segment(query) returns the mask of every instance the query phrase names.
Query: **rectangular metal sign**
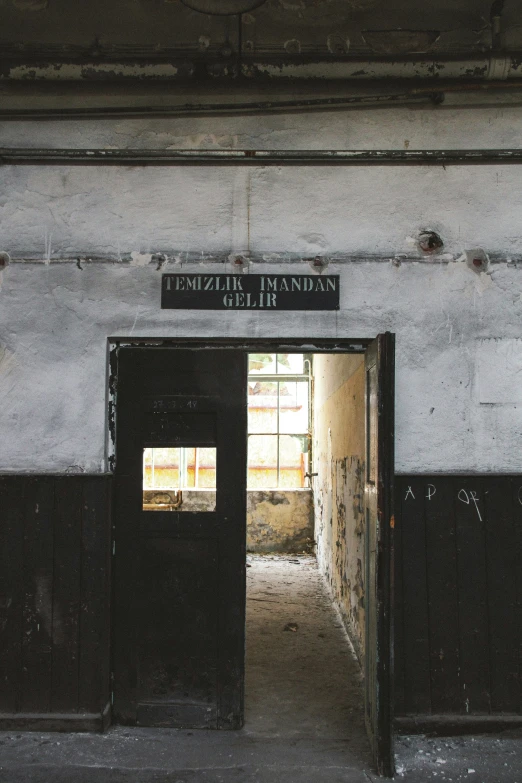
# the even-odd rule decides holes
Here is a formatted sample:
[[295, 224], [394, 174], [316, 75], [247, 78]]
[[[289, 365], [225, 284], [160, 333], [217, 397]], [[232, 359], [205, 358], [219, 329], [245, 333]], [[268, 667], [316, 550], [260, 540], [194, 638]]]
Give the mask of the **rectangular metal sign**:
[[162, 286], [161, 309], [268, 310], [339, 310], [339, 275], [257, 274], [237, 275], [231, 274], [162, 274]]

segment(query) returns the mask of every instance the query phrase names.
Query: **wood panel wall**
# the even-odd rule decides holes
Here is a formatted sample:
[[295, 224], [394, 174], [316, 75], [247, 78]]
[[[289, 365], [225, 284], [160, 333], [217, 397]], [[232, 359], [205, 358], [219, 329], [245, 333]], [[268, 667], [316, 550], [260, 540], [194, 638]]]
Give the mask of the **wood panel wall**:
[[110, 536], [110, 476], [20, 476], [2, 475], [0, 483], [0, 728], [56, 728], [101, 729], [108, 716], [109, 680]]
[[[522, 714], [522, 476], [422, 476], [396, 477], [396, 617], [395, 630], [396, 714], [400, 716], [452, 715], [457, 716]], [[109, 678], [110, 540], [110, 476], [20, 476], [4, 475], [0, 477], [0, 728], [101, 729], [108, 721]]]
[[396, 477], [396, 545], [395, 568], [396, 607], [395, 633], [396, 715], [453, 715], [472, 716], [522, 713], [521, 677], [522, 673], [522, 476], [423, 476]]

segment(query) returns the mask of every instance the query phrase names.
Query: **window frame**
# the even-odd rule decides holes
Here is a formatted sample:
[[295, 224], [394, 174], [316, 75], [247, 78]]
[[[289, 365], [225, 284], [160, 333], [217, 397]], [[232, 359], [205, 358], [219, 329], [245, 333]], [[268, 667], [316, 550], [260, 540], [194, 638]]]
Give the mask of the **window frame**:
[[[151, 453], [151, 486], [143, 489], [149, 491], [187, 491], [216, 491], [217, 487], [217, 470], [216, 473], [216, 485], [213, 487], [199, 487], [200, 454], [200, 450], [212, 448], [216, 451], [216, 447], [212, 446], [162, 446], [149, 446], [143, 448], [143, 478], [144, 480], [146, 470], [145, 457], [146, 451], [150, 449]], [[164, 448], [175, 449], [179, 451], [178, 486], [164, 488], [154, 486], [155, 465], [154, 451], [159, 448]], [[195, 452], [194, 459], [194, 486], [188, 486], [188, 468], [187, 451], [193, 448]]]
[[[250, 469], [247, 461], [247, 489], [256, 490], [288, 489], [289, 490], [303, 489], [307, 487], [281, 487], [280, 445], [281, 436], [298, 437], [306, 438], [307, 447], [306, 452], [308, 459], [308, 470], [310, 471], [312, 455], [312, 377], [312, 355], [303, 352], [303, 370], [308, 364], [308, 373], [279, 373], [279, 354], [275, 353], [276, 373], [266, 373], [260, 372], [252, 373], [248, 372], [247, 379], [247, 387], [250, 382], [257, 382], [261, 380], [266, 383], [277, 383], [277, 400], [276, 431], [251, 432], [247, 429], [248, 442], [252, 436], [272, 436], [276, 438], [276, 485], [271, 487], [254, 487], [250, 486], [248, 479]], [[281, 406], [280, 383], [307, 383], [308, 387], [307, 412], [307, 430], [302, 432], [294, 433], [281, 432], [280, 423], [280, 412]], [[247, 408], [249, 402], [247, 398]]]

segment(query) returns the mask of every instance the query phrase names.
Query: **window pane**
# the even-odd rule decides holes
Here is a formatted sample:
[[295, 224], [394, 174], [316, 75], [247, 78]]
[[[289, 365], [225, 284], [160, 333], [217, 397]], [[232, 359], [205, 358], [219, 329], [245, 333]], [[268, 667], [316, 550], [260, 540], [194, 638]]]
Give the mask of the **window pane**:
[[185, 447], [181, 448], [144, 448], [143, 459], [143, 511], [175, 511], [182, 512], [215, 511], [216, 505], [216, 448]]
[[304, 374], [304, 354], [277, 354], [277, 374]]
[[277, 436], [267, 435], [250, 435], [248, 441], [248, 484], [249, 488], [273, 488], [277, 487]]
[[216, 488], [216, 448], [198, 448], [198, 488]]
[[273, 382], [264, 382], [261, 378], [259, 381], [249, 382], [248, 387], [248, 431], [252, 433], [277, 433], [277, 388], [278, 384]]
[[180, 485], [180, 448], [155, 448], [150, 450], [153, 455], [152, 488], [178, 489]]
[[301, 436], [281, 435], [279, 441], [280, 478], [279, 483], [279, 487], [296, 488], [301, 488], [305, 486], [305, 474], [308, 469], [307, 465], [308, 459], [308, 440], [307, 436]]
[[276, 374], [276, 354], [249, 354], [249, 374]]
[[309, 428], [308, 413], [308, 381], [300, 382], [288, 382], [280, 383], [280, 407], [279, 430], [282, 433], [307, 433]]
[[182, 477], [181, 484], [183, 488], [195, 488], [195, 482], [196, 454], [196, 449], [188, 447], [181, 449], [182, 467]]
[[149, 488], [153, 486], [152, 473], [152, 450], [153, 449], [149, 448], [144, 449], [143, 470], [143, 488]]

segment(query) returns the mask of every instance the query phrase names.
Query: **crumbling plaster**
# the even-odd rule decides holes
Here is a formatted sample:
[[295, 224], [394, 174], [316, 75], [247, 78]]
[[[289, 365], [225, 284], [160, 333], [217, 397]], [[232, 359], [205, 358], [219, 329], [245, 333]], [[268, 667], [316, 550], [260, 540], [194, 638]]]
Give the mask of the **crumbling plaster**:
[[309, 552], [313, 550], [314, 542], [314, 513], [312, 492], [308, 489], [281, 489], [277, 490], [248, 490], [247, 495], [247, 551], [259, 553], [282, 552]]
[[444, 240], [445, 259], [456, 258], [467, 248], [481, 246], [488, 252], [505, 257], [522, 254], [522, 167], [506, 165], [495, 167], [387, 167], [313, 168], [258, 168], [248, 171], [230, 168], [154, 168], [4, 167], [0, 212], [2, 224], [2, 249], [15, 258], [54, 259], [91, 256], [119, 260], [132, 254], [162, 252], [174, 259], [185, 252], [228, 253], [232, 247], [234, 213], [239, 207], [235, 182], [239, 176], [248, 210], [244, 226], [246, 246], [238, 249], [264, 254], [266, 260], [297, 254], [306, 256], [331, 253], [365, 256], [416, 255], [415, 238], [424, 227], [437, 230]]
[[313, 444], [314, 464], [313, 469], [317, 474], [313, 483], [315, 518], [315, 535], [318, 563], [334, 601], [340, 612], [360, 661], [362, 661], [365, 643], [365, 622], [364, 545], [365, 527], [364, 504], [365, 470], [365, 368], [363, 355], [316, 355], [313, 362], [314, 386], [314, 439]]
[[[482, 246], [489, 252], [503, 256], [522, 255], [522, 167], [504, 166], [439, 167], [253, 168], [246, 172], [231, 168], [148, 168], [2, 167], [2, 195], [0, 199], [1, 247], [13, 257], [55, 258], [89, 256], [113, 259], [128, 258], [134, 252], [162, 252], [172, 256], [187, 251], [228, 253], [234, 243], [233, 217], [241, 208], [247, 249], [254, 253], [330, 253], [370, 255], [415, 254], [414, 236], [424, 227], [439, 230], [445, 242], [444, 252], [456, 258], [465, 248]], [[382, 149], [518, 147], [521, 112], [519, 107], [459, 109], [399, 109], [268, 116], [86, 121], [6, 122], [0, 128], [0, 146], [132, 148]]]
[[[106, 356], [108, 336], [228, 336], [371, 337], [387, 328], [397, 333], [396, 468], [400, 471], [520, 471], [521, 406], [479, 403], [476, 378], [476, 349], [480, 338], [518, 338], [520, 334], [522, 272], [516, 261], [522, 254], [522, 167], [507, 166], [304, 168], [155, 168], [5, 167], [1, 169], [0, 246], [13, 260], [0, 275], [0, 471], [103, 471], [106, 418]], [[0, 130], [0, 146], [187, 146], [387, 148], [486, 147], [517, 146], [521, 109], [396, 110], [262, 117], [76, 122], [4, 123]], [[253, 260], [246, 273], [311, 271], [306, 259], [318, 254], [333, 258], [327, 271], [342, 275], [340, 312], [289, 313], [162, 311], [159, 305], [161, 252], [167, 257], [162, 270], [231, 271], [229, 253], [246, 251]], [[439, 231], [445, 244], [441, 255], [421, 257], [414, 240], [423, 227]], [[481, 245], [495, 261], [487, 274], [474, 272], [461, 260], [464, 250]]]

